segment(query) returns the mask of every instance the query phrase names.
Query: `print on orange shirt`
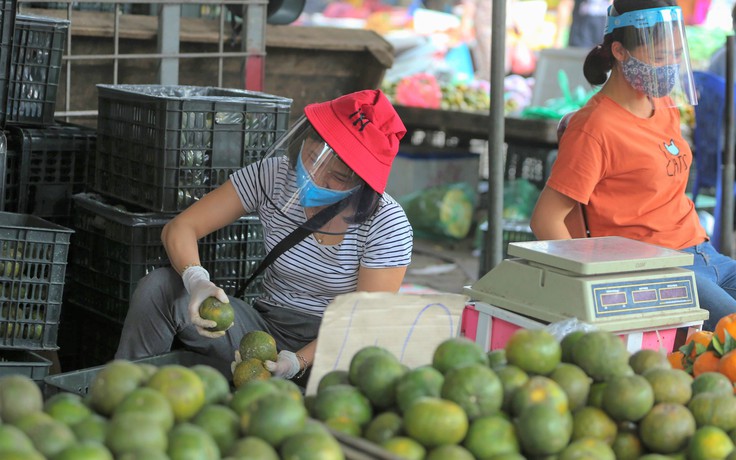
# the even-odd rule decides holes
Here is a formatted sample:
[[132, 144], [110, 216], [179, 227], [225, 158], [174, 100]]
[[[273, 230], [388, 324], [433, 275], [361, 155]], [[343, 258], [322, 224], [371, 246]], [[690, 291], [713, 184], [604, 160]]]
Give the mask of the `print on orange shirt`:
[[667, 175], [672, 177], [682, 172], [686, 172], [689, 168], [689, 164], [687, 163], [687, 159], [685, 155], [680, 155], [680, 150], [675, 143], [674, 139], [670, 139], [669, 143], [662, 143], [659, 147], [665, 156], [667, 163], [666, 167]]

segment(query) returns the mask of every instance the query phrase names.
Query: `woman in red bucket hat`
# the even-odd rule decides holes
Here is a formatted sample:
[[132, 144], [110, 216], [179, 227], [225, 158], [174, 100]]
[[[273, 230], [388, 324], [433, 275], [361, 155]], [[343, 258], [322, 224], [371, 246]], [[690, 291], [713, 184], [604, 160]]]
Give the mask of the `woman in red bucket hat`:
[[[289, 378], [302, 375], [312, 363], [319, 325], [326, 306], [338, 295], [355, 291], [398, 291], [411, 258], [413, 233], [403, 209], [384, 191], [393, 162], [406, 129], [390, 102], [380, 90], [363, 90], [325, 102], [308, 105], [303, 116], [272, 145], [264, 158], [233, 173], [229, 180], [168, 222], [161, 235], [172, 267], [156, 269], [140, 280], [131, 300], [116, 358], [133, 359], [169, 351], [175, 338], [190, 350], [231, 361], [243, 335], [259, 329], [273, 336], [280, 351], [277, 360], [265, 363], [274, 376]], [[267, 258], [276, 258], [263, 272], [262, 294], [251, 304], [236, 296], [229, 296], [211, 280], [208, 271], [200, 265], [197, 240], [251, 213], [257, 213], [263, 226]], [[199, 317], [199, 305], [210, 295], [233, 306], [236, 321], [228, 331], [210, 332], [216, 323]]]

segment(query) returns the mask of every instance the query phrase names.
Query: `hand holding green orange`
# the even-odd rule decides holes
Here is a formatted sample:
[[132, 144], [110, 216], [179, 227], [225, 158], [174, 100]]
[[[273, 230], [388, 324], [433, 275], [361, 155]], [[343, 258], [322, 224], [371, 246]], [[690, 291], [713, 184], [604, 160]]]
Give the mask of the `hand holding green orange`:
[[234, 322], [234, 312], [233, 308], [229, 302], [222, 302], [215, 297], [210, 296], [203, 301], [199, 308], [199, 315], [204, 319], [214, 321], [216, 322], [216, 326], [207, 329], [208, 331], [215, 332], [224, 331], [230, 328]]

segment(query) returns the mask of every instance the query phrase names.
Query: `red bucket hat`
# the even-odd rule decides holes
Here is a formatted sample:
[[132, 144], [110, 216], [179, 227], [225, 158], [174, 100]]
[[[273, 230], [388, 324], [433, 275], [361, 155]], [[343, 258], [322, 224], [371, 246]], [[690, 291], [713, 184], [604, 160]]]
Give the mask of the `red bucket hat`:
[[406, 133], [406, 128], [386, 96], [379, 90], [364, 90], [342, 96], [330, 101], [307, 105], [304, 110], [306, 116], [319, 134], [347, 165], [361, 177], [375, 192], [384, 193], [392, 163], [398, 151], [400, 141]]

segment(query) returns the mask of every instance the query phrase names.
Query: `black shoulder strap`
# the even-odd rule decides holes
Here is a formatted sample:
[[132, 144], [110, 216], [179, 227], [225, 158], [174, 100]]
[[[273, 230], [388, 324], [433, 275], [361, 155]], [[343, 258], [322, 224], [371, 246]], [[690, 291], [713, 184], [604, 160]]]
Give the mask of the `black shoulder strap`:
[[282, 254], [312, 233], [314, 228], [320, 228], [328, 222], [346, 207], [348, 203], [348, 199], [344, 199], [323, 209], [309, 219], [303, 224], [298, 227], [273, 247], [254, 271], [236, 293], [236, 297], [242, 298], [247, 288], [253, 281], [260, 274], [274, 261]]

